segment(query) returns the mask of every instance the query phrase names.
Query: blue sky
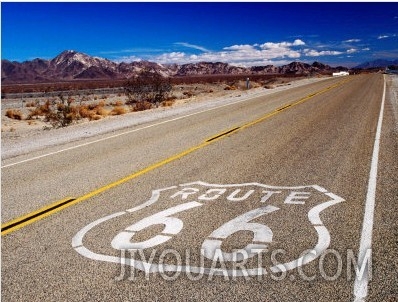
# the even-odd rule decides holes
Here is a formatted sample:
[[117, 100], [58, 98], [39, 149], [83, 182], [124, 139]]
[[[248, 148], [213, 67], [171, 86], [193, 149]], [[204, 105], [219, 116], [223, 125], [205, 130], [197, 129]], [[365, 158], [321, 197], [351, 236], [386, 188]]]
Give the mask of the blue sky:
[[149, 3], [123, 2], [116, 3], [106, 2], [45, 2], [39, 3], [1, 2], [1, 58], [15, 61], [23, 61], [37, 58], [52, 59], [64, 50], [74, 50], [119, 62], [123, 61], [148, 60], [163, 63], [183, 63], [203, 61], [221, 61], [236, 65], [252, 66], [257, 65], [282, 65], [294, 61], [311, 62], [318, 61], [333, 65], [353, 66], [366, 61], [377, 59], [398, 59], [398, 3], [391, 2], [379, 3], [352, 3], [336, 2], [332, 3], [268, 2], [223, 2], [215, 3], [209, 2], [169, 3], [165, 2]]

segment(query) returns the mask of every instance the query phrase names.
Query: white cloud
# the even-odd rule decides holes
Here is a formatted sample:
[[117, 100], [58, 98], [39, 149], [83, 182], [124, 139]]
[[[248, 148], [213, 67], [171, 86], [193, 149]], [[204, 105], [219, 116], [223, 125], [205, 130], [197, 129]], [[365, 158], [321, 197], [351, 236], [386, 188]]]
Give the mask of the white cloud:
[[246, 66], [278, 64], [279, 63], [283, 64], [287, 62], [287, 60], [296, 59], [301, 57], [301, 51], [293, 48], [306, 44], [301, 40], [298, 39], [292, 42], [282, 42], [276, 43], [270, 42], [261, 44], [255, 44], [251, 45], [247, 44], [233, 45], [225, 47], [222, 50], [213, 52], [212, 51], [208, 51], [198, 54], [189, 54], [182, 52], [167, 53], [153, 57], [153, 60], [164, 64], [169, 63], [177, 63], [181, 64], [205, 61], [216, 62], [225, 62], [235, 65]]
[[133, 53], [157, 53], [165, 51], [165, 49], [156, 48], [142, 47], [138, 47], [134, 48], [117, 50], [102, 51], [98, 52], [101, 54], [108, 55], [120, 54]]
[[300, 46], [305, 45], [305, 42], [299, 39], [297, 39], [293, 42], [293, 46]]
[[382, 39], [389, 38], [389, 36], [387, 35], [380, 35], [380, 37], [379, 35], [377, 39]]
[[136, 61], [141, 61], [143, 60], [139, 57], [133, 55], [131, 56], [124, 56], [117, 58], [119, 59], [113, 60], [113, 61], [117, 63], [125, 62], [126, 63], [130, 63]]
[[259, 45], [262, 49], [273, 49], [284, 48], [288, 48], [294, 46], [299, 46], [306, 45], [304, 44], [306, 43], [299, 39], [296, 39], [293, 43], [289, 42], [278, 42], [280, 43], [267, 42], [263, 44]]
[[244, 51], [251, 51], [255, 50], [255, 47], [253, 47], [257, 45], [250, 45], [246, 44], [244, 45], [235, 45], [227, 47], [222, 48], [225, 50]]
[[343, 42], [350, 43], [354, 43], [362, 41], [360, 40], [362, 39], [357, 39], [353, 38], [355, 39], [351, 39], [343, 41]]
[[158, 62], [169, 62], [167, 61], [173, 62], [175, 61], [188, 59], [188, 57], [185, 53], [181, 52], [173, 52], [169, 53], [165, 53], [156, 57]]
[[330, 56], [339, 55], [343, 53], [344, 52], [336, 51], [319, 51], [311, 49], [305, 49], [304, 52], [305, 55], [308, 56], [318, 57], [319, 56]]
[[[183, 42], [173, 43], [177, 45], [202, 51], [199, 53], [194, 53], [187, 51], [164, 52], [159, 54], [154, 53], [143, 55], [139, 58], [132, 56], [129, 57], [125, 56], [117, 61], [129, 61], [144, 59], [164, 64], [174, 63], [181, 64], [203, 62], [201, 61], [212, 62], [223, 62], [238, 66], [278, 65], [286, 64], [303, 57], [337, 56], [344, 54], [353, 54], [359, 51], [357, 48], [349, 47], [344, 51], [330, 50], [317, 44], [309, 46], [301, 39], [297, 39], [292, 41], [270, 42], [251, 44], [239, 44], [227, 46], [218, 51], [211, 51], [201, 46]], [[350, 39], [349, 41], [361, 41], [358, 39]]]
[[209, 52], [209, 50], [204, 47], [197, 45], [184, 42], [177, 42], [173, 44], [181, 46], [194, 49], [199, 50], [205, 52]]

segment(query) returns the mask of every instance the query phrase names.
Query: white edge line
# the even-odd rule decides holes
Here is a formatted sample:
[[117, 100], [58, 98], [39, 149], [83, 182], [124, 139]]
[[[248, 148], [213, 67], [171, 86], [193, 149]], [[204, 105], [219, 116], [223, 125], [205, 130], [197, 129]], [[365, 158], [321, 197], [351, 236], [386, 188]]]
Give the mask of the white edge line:
[[[384, 108], [386, 89], [385, 75], [384, 78], [384, 83], [382, 100], [375, 139], [372, 157], [370, 173], [369, 177], [364, 216], [359, 249], [358, 258], [358, 263], [362, 263], [368, 249], [371, 249], [372, 243], [372, 233], [373, 225], [376, 193], [377, 175], [380, 143], [382, 123], [384, 112]], [[359, 279], [357, 275], [356, 277], [354, 285], [354, 292], [355, 302], [364, 301], [367, 296], [368, 290], [368, 270], [364, 270], [364, 274]]]

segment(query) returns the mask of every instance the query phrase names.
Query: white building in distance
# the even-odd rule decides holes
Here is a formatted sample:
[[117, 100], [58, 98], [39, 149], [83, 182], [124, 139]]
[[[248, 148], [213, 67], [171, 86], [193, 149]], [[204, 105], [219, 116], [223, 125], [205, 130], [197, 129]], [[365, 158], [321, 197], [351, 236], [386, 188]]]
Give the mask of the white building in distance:
[[336, 76], [345, 76], [349, 75], [349, 72], [345, 71], [342, 71], [334, 73], [331, 75]]

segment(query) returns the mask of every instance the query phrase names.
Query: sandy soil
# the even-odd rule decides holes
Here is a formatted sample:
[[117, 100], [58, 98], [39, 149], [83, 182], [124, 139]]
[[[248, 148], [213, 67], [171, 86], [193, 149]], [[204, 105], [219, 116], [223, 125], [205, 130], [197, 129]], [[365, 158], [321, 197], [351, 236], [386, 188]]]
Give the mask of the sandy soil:
[[[47, 99], [4, 99], [1, 103], [1, 123], [2, 159], [4, 159], [44, 148], [50, 146], [110, 132], [167, 117], [202, 108], [208, 108], [226, 102], [236, 101], [240, 98], [245, 98], [256, 94], [269, 93], [291, 87], [303, 85], [310, 82], [321, 80], [321, 78], [293, 79], [282, 78], [270, 83], [259, 83], [251, 82], [251, 89], [247, 90], [245, 81], [241, 81], [231, 86], [224, 83], [216, 84], [184, 84], [174, 86], [172, 93], [176, 98], [172, 106], [161, 107], [139, 112], [130, 112], [131, 107], [123, 104], [127, 98], [123, 95], [95, 95], [89, 96], [85, 103], [105, 102], [105, 109], [111, 111], [117, 102], [126, 108], [127, 114], [112, 116], [107, 116], [95, 121], [83, 119], [67, 127], [55, 129], [49, 124], [44, 122], [42, 118], [27, 120], [28, 113], [35, 107], [30, 107], [36, 102], [44, 103]], [[11, 119], [5, 115], [8, 109], [19, 110], [23, 116], [22, 120]], [[77, 98], [76, 102], [81, 102]]]

